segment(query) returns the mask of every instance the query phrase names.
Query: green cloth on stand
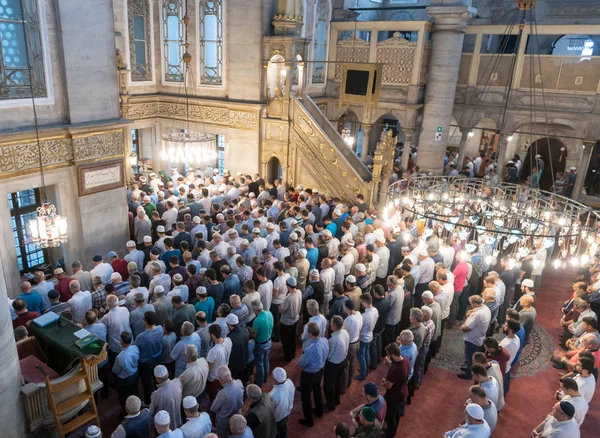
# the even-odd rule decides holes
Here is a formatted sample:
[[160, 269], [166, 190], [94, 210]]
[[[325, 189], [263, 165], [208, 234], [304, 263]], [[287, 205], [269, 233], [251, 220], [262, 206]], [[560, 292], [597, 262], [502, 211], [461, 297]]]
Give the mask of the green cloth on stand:
[[62, 317], [60, 319], [43, 327], [37, 326], [33, 321], [30, 325], [30, 330], [35, 337], [39, 346], [45, 354], [47, 359], [47, 365], [61, 375], [69, 371], [70, 364], [76, 359], [91, 355], [99, 355], [103, 349], [104, 341], [98, 340], [80, 349], [76, 344], [79, 338], [73, 334], [82, 329], [72, 322]]

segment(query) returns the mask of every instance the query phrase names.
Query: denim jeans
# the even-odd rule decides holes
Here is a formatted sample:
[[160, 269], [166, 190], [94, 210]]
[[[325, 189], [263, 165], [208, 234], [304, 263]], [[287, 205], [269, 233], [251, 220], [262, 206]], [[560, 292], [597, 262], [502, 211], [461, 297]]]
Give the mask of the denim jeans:
[[270, 340], [263, 344], [256, 344], [254, 352], [255, 353], [256, 367], [256, 385], [261, 387], [268, 378], [269, 376], [269, 352], [271, 348], [272, 344]]
[[370, 342], [366, 342], [360, 341], [360, 345], [358, 353], [359, 371], [359, 377], [362, 379], [366, 379], [368, 371], [368, 367], [370, 362]]
[[472, 358], [474, 353], [478, 351], [480, 347], [470, 342], [466, 341], [464, 341], [464, 347], [465, 359], [467, 370], [465, 374], [470, 379], [472, 378], [472, 374], [470, 368], [472, 364]]

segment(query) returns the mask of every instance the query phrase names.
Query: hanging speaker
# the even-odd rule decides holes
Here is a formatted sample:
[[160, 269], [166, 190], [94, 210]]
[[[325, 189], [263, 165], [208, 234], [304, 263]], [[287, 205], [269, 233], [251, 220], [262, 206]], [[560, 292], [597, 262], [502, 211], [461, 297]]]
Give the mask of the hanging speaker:
[[368, 107], [372, 102], [375, 106], [378, 110], [379, 97], [381, 85], [382, 71], [382, 64], [352, 63], [344, 63], [342, 81], [340, 92], [340, 100], [339, 104], [340, 108], [345, 105], [356, 104], [367, 104]]

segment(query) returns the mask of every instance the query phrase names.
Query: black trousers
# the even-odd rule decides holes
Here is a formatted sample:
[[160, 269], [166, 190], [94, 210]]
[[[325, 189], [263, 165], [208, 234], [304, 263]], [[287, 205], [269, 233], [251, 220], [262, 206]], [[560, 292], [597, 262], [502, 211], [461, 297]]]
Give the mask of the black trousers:
[[357, 353], [360, 346], [360, 342], [358, 341], [349, 345], [348, 353], [346, 361], [346, 365], [344, 368], [344, 372], [347, 379], [347, 387], [349, 388], [352, 384], [355, 371], [356, 368], [355, 363]]
[[297, 322], [292, 325], [281, 324], [281, 342], [283, 347], [284, 357], [286, 361], [291, 361], [295, 358], [296, 344], [296, 332]]
[[371, 370], [376, 370], [381, 361], [382, 349], [382, 336], [383, 332], [379, 333], [373, 333], [373, 339], [370, 345], [370, 364], [367, 364]]
[[314, 425], [313, 413], [311, 395], [313, 396], [315, 407], [315, 412], [318, 416], [322, 415], [323, 411], [322, 393], [321, 386], [321, 381], [323, 377], [323, 369], [322, 369], [314, 373], [309, 373], [302, 371], [300, 380], [301, 392], [301, 400], [304, 417], [310, 425]]
[[118, 397], [119, 402], [122, 408], [123, 412], [125, 412], [125, 408], [126, 400], [130, 395], [138, 395], [138, 372], [128, 377], [123, 379], [116, 376], [116, 389]]
[[385, 421], [386, 420], [387, 425], [386, 438], [394, 438], [396, 434], [397, 429], [403, 409], [407, 402], [404, 401], [400, 403], [391, 402], [390, 400], [386, 400], [387, 408]]
[[428, 283], [420, 283], [415, 286], [414, 302], [414, 307], [421, 308], [423, 305], [422, 295], [428, 288]]
[[289, 416], [277, 422], [277, 433], [276, 438], [288, 438], [288, 431], [287, 429]]
[[152, 392], [156, 389], [154, 377], [153, 372], [156, 364], [149, 362], [143, 363], [139, 362], [138, 368], [138, 372], [141, 380], [143, 392], [143, 400], [146, 405], [149, 405]]
[[273, 317], [273, 327], [271, 340], [274, 342], [279, 342], [280, 340], [280, 319], [279, 306], [278, 304], [274, 304], [272, 303], [270, 307], [270, 311]]
[[381, 335], [381, 343], [380, 356], [385, 356], [386, 355], [385, 351], [385, 347], [396, 340], [395, 334], [397, 325], [390, 325], [386, 324], [384, 330]]
[[336, 364], [326, 361], [324, 369], [324, 382], [323, 382], [325, 397], [327, 405], [330, 410], [334, 410], [336, 406], [340, 404], [340, 398], [342, 387], [342, 385], [347, 382], [342, 382], [342, 377], [344, 374], [345, 360], [340, 363]]

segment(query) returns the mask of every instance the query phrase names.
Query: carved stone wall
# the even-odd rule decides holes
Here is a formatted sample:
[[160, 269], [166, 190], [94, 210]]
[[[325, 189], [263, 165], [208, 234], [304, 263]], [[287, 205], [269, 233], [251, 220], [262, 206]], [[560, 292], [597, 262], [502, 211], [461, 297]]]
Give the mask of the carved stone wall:
[[396, 32], [393, 37], [381, 42], [377, 43], [376, 62], [383, 64], [382, 83], [387, 84], [408, 84], [411, 82], [416, 48], [416, 43], [412, 43], [402, 38], [400, 32]]
[[337, 42], [336, 51], [335, 78], [337, 80], [341, 80], [342, 72], [342, 63], [349, 62], [369, 62], [370, 43], [359, 38], [353, 34], [350, 38]]
[[40, 164], [40, 151], [42, 164], [46, 167], [67, 166], [77, 162], [82, 162], [124, 156], [124, 134], [123, 129], [106, 131], [99, 131], [91, 133], [65, 134], [58, 136], [41, 137], [39, 151], [36, 139], [27, 139], [19, 141], [0, 141], [0, 176], [4, 178], [12, 176], [20, 172], [38, 169]]
[[135, 120], [159, 117], [180, 120], [185, 120], [212, 125], [225, 126], [240, 129], [258, 130], [259, 126], [259, 111], [248, 111], [220, 106], [212, 106], [190, 103], [188, 111], [184, 103], [168, 102], [130, 102], [123, 105], [124, 113], [124, 117], [130, 119]]

